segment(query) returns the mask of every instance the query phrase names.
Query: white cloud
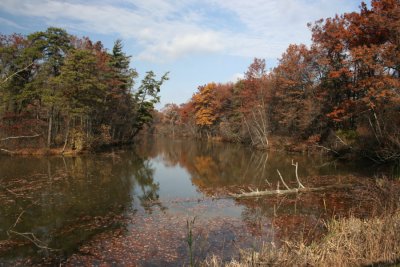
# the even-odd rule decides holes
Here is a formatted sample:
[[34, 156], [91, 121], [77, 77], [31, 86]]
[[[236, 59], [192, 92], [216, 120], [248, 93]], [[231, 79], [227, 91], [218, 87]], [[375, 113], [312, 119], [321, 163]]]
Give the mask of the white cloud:
[[337, 1], [325, 0], [312, 1], [306, 0], [254, 0], [250, 1], [234, 0], [207, 0], [213, 3], [236, 14], [247, 28], [246, 33], [234, 36], [236, 42], [232, 42], [236, 45], [231, 46], [232, 54], [236, 50], [239, 54], [247, 56], [251, 52], [253, 56], [275, 58], [280, 56], [290, 43], [309, 43], [311, 36], [310, 30], [306, 27], [308, 22], [313, 22], [321, 18], [332, 17], [337, 13], [341, 13], [354, 9], [354, 2], [346, 0], [335, 0]]
[[215, 52], [222, 51], [224, 47], [223, 48], [222, 41], [217, 34], [213, 32], [200, 32], [198, 33], [189, 33], [184, 35], [180, 35], [173, 38], [173, 39], [158, 43], [150, 44], [152, 45], [147, 46], [141, 54], [137, 58], [142, 59], [156, 61], [161, 61], [154, 56], [160, 55], [164, 55], [167, 59], [175, 59], [183, 56], [187, 54], [199, 52]]
[[[133, 39], [143, 48], [136, 56], [144, 60], [162, 61], [171, 60], [190, 54], [197, 53], [220, 52], [227, 54], [248, 57], [257, 57], [278, 58], [290, 43], [308, 42], [310, 35], [305, 23], [327, 16], [332, 16], [337, 12], [341, 13], [352, 8], [349, 1], [341, 0], [332, 1], [328, 0], [311, 1], [307, 0], [254, 0], [250, 1], [236, 0], [126, 0], [71, 1], [55, 0], [1, 0], [0, 7], [3, 11], [18, 15], [30, 16], [44, 18], [49, 25], [62, 25], [74, 30], [107, 34], [117, 34], [124, 38]], [[208, 14], [218, 11], [229, 11], [230, 17], [223, 13], [219, 18], [208, 17]], [[232, 19], [237, 19], [242, 27], [239, 31], [229, 24]], [[217, 24], [222, 20], [226, 20], [225, 26]], [[2, 19], [7, 24], [13, 23]]]

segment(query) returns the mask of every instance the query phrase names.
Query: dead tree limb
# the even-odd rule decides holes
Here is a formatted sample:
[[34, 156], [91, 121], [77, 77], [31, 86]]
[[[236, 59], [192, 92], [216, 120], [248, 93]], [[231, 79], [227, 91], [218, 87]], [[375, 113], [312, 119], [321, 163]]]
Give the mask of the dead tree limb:
[[295, 166], [295, 172], [297, 183], [298, 181], [299, 188], [305, 188], [303, 184], [300, 182], [298, 174], [298, 162], [294, 163], [292, 159], [292, 166]]
[[18, 223], [19, 223], [20, 219], [25, 212], [25, 210], [23, 210], [19, 215], [17, 218], [17, 219], [14, 224], [10, 229], [15, 228]]
[[[17, 139], [18, 139], [35, 138], [41, 136], [41, 134], [34, 134], [36, 135], [22, 136], [13, 136], [2, 138], [1, 137], [0, 142], [3, 142], [8, 140]], [[0, 152], [2, 152], [6, 154], [12, 155], [16, 153], [16, 152], [2, 148], [0, 148]]]
[[9, 235], [14, 234], [22, 237], [28, 240], [33, 243], [33, 244], [39, 248], [48, 250], [53, 251], [57, 251], [60, 249], [55, 249], [48, 247], [46, 243], [37, 238], [32, 232], [19, 232], [14, 230], [14, 229], [20, 221], [22, 216], [25, 212], [25, 210], [23, 210], [19, 215], [17, 218], [17, 219], [13, 225], [7, 230], [7, 235]]
[[14, 76], [26, 70], [34, 64], [34, 62], [32, 62], [32, 63], [28, 65], [22, 69], [19, 70], [15, 72], [7, 77], [2, 81], [0, 82], [0, 86], [1, 85], [5, 83]]
[[53, 249], [48, 247], [47, 244], [42, 241], [36, 237], [33, 233], [29, 232], [23, 233], [12, 230], [9, 230], [8, 233], [16, 234], [17, 235], [25, 238], [32, 242], [33, 244], [39, 248], [49, 250], [55, 251], [59, 249]]
[[339, 155], [339, 152], [336, 151], [330, 148], [323, 146], [319, 145], [315, 145], [315, 147], [321, 148], [327, 150], [325, 151], [331, 152], [337, 155]]
[[276, 190], [271, 190], [259, 191], [258, 189], [254, 190], [250, 190], [250, 192], [243, 192], [239, 194], [228, 194], [232, 197], [237, 198], [260, 197], [260, 196], [279, 195], [284, 195], [302, 193], [322, 191], [333, 189], [339, 189], [352, 187], [354, 185], [348, 184], [337, 184], [311, 188], [309, 187], [305, 187], [301, 182], [298, 175], [298, 162], [294, 163], [293, 159], [291, 165], [295, 167], [295, 171], [296, 179], [298, 184], [298, 188], [290, 188], [285, 182], [279, 170], [277, 170], [281, 182], [282, 182], [286, 189], [280, 191], [279, 185], [279, 181], [278, 181]]
[[[287, 189], [287, 190], [291, 190], [290, 189], [286, 183], [285, 183], [283, 178], [281, 174], [277, 168], [277, 172], [283, 184]], [[278, 185], [278, 189], [277, 189], [279, 192], [279, 182]]]
[[353, 186], [352, 184], [335, 184], [333, 185], [329, 185], [320, 187], [312, 188], [296, 188], [284, 190], [277, 189], [277, 190], [254, 191], [237, 194], [229, 194], [231, 197], [238, 198], [261, 197], [262, 196], [281, 195], [284, 195], [302, 193], [314, 192], [330, 190], [331, 189], [340, 189], [349, 188]]
[[4, 141], [12, 139], [16, 139], [29, 138], [33, 138], [41, 136], [41, 134], [35, 134], [37, 135], [21, 136], [12, 136], [0, 139], [0, 141]]

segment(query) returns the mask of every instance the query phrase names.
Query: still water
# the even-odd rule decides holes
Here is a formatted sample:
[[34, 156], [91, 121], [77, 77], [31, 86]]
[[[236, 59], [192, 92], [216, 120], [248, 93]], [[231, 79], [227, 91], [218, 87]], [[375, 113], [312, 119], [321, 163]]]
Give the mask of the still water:
[[325, 216], [347, 211], [355, 204], [343, 196], [339, 198], [333, 194], [313, 194], [304, 199], [271, 197], [267, 199], [236, 200], [228, 197], [229, 193], [241, 190], [276, 188], [279, 181], [278, 168], [289, 185], [295, 186], [295, 174], [292, 160], [299, 163], [299, 175], [305, 184], [310, 177], [344, 177], [348, 174], [359, 175], [374, 175], [367, 170], [349, 166], [344, 166], [320, 156], [292, 155], [277, 152], [263, 153], [235, 144], [201, 142], [192, 140], [148, 139], [133, 147], [98, 154], [69, 157], [0, 157], [0, 265], [17, 264], [28, 265], [33, 264], [98, 265], [104, 263], [115, 266], [136, 264], [146, 266], [187, 265], [189, 261], [187, 239], [188, 232], [187, 221], [194, 221], [192, 228], [194, 242], [193, 249], [195, 260], [200, 261], [214, 253], [227, 260], [238, 255], [239, 249], [259, 247], [266, 242], [279, 242], [280, 238], [297, 235], [296, 230], [304, 230], [311, 225], [318, 235], [319, 220]]

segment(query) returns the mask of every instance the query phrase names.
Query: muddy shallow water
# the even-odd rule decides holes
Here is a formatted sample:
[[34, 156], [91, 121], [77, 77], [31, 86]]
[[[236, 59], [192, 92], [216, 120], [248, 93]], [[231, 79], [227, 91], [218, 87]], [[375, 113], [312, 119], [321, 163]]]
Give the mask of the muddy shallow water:
[[194, 243], [192, 249], [196, 262], [212, 254], [217, 254], [227, 260], [238, 256], [240, 249], [261, 247], [264, 242], [273, 243], [278, 246], [282, 238], [294, 238], [313, 239], [323, 234], [323, 221], [334, 216], [345, 216], [351, 213], [362, 213], [371, 212], [370, 206], [358, 203], [350, 191], [314, 193], [299, 196], [277, 197], [237, 200], [228, 197], [228, 193], [261, 189], [276, 189], [279, 181], [278, 168], [291, 188], [296, 186], [295, 173], [292, 160], [299, 163], [299, 176], [306, 185], [337, 183], [347, 180], [357, 180], [354, 176], [370, 176], [379, 175], [367, 167], [360, 167], [330, 162], [325, 157], [254, 151], [239, 145], [201, 142], [188, 140], [148, 139], [134, 147], [93, 155], [70, 157], [29, 158], [25, 157], [0, 157], [0, 265], [53, 265], [59, 263], [67, 265], [116, 265], [166, 266], [189, 265], [188, 229], [187, 222], [195, 220], [191, 227]]

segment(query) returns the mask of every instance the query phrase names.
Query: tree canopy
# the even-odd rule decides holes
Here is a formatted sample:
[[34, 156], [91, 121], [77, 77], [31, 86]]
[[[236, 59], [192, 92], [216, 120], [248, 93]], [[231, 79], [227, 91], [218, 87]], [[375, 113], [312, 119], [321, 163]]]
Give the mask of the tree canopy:
[[0, 95], [0, 137], [37, 135], [41, 138], [24, 142], [20, 140], [3, 142], [0, 146], [17, 147], [25, 146], [42, 147], [60, 147], [76, 149], [93, 148], [104, 144], [128, 142], [147, 124], [151, 122], [155, 102], [159, 102], [158, 94], [162, 85], [168, 78], [166, 73], [158, 80], [153, 72], [149, 71], [138, 88], [134, 88], [135, 80], [138, 76], [136, 70], [131, 68], [131, 57], [124, 54], [122, 40], [117, 40], [109, 53], [100, 42], [93, 43], [89, 38], [80, 38], [70, 35], [63, 29], [51, 27], [42, 32], [37, 32], [24, 36], [16, 34], [8, 35], [0, 35], [0, 76], [1, 80]]
[[276, 67], [267, 72], [265, 60], [256, 58], [245, 73], [244, 78], [236, 83], [218, 84], [211, 82], [199, 88], [190, 101], [180, 106], [180, 121], [183, 132], [201, 133], [206, 126], [208, 132], [228, 140], [246, 142], [265, 148], [268, 147], [267, 136], [272, 135], [293, 138], [295, 142], [318, 145], [323, 144], [330, 149], [337, 151], [343, 148], [352, 148], [364, 156], [380, 161], [386, 161], [400, 158], [400, 2], [396, 0], [372, 0], [370, 7], [362, 3], [359, 11], [320, 20], [308, 26], [313, 34], [311, 46], [291, 44], [281, 57]]

